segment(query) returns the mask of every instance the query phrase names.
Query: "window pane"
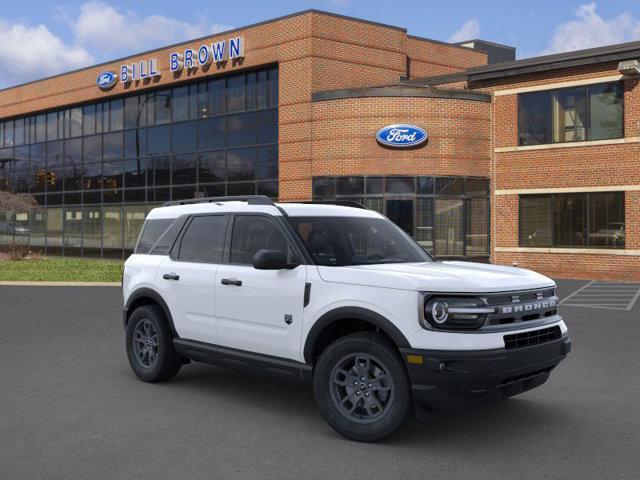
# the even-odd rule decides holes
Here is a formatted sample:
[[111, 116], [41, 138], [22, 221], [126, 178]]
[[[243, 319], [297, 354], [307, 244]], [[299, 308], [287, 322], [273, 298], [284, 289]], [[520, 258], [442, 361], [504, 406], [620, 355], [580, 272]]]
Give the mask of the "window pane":
[[179, 121], [188, 120], [188, 96], [189, 86], [182, 87], [173, 89], [172, 94], [172, 107], [173, 105], [172, 113], [174, 122]]
[[388, 194], [414, 194], [414, 177], [386, 177], [386, 190]]
[[162, 91], [154, 93], [154, 120], [155, 124], [161, 124], [170, 122], [171, 104], [170, 91]]
[[338, 177], [337, 180], [337, 186], [336, 195], [362, 195], [364, 192], [364, 177]]
[[109, 125], [109, 131], [118, 131], [123, 129], [123, 100], [112, 100], [109, 105], [109, 116], [110, 120]]
[[284, 236], [273, 221], [267, 218], [258, 216], [236, 216], [234, 223], [231, 241], [230, 263], [235, 264], [252, 264], [254, 255], [261, 249], [266, 249], [279, 250], [284, 252], [288, 252], [288, 243]]
[[211, 152], [203, 153], [198, 156], [198, 183], [209, 183], [223, 181], [226, 179], [226, 154], [223, 150], [222, 152]]
[[215, 216], [207, 216], [195, 217], [189, 225], [181, 241], [179, 255], [179, 260], [183, 261], [209, 263], [217, 263], [221, 261], [223, 245], [224, 243], [223, 239], [226, 222], [226, 217], [221, 215]]
[[65, 253], [68, 253], [74, 255], [78, 255], [82, 246], [82, 209], [79, 207], [66, 207], [64, 214], [64, 229], [63, 233]]
[[261, 195], [265, 195], [271, 198], [276, 199], [278, 196], [278, 181], [267, 181], [265, 182], [257, 182], [257, 194]]
[[4, 145], [5, 147], [9, 147], [14, 145], [14, 121], [4, 122]]
[[416, 201], [417, 217], [416, 240], [421, 246], [430, 252], [433, 252], [433, 225], [434, 221], [433, 214], [433, 198], [417, 198]]
[[27, 193], [29, 188], [29, 145], [15, 148], [14, 155], [15, 162], [13, 168], [13, 186], [16, 193]]
[[85, 163], [96, 162], [102, 160], [102, 135], [96, 135], [92, 136], [84, 137], [83, 142], [83, 159]]
[[519, 145], [530, 145], [551, 143], [551, 92], [538, 92], [518, 95], [518, 137]]
[[257, 150], [257, 171], [256, 176], [258, 180], [277, 179], [278, 177], [278, 146], [273, 146], [271, 147], [259, 147]]
[[144, 221], [146, 212], [145, 211], [145, 206], [124, 206], [124, 249], [133, 249], [137, 240], [139, 233]]
[[480, 178], [467, 178], [466, 183], [466, 190], [467, 196], [489, 196], [489, 180]]
[[146, 137], [147, 129], [136, 129], [124, 132], [124, 154], [125, 158], [129, 158], [143, 156], [147, 156]]
[[277, 110], [273, 109], [258, 112], [258, 144], [273, 143], [277, 143], [278, 139], [277, 118]]
[[101, 189], [102, 163], [83, 163], [83, 189], [90, 190]]
[[225, 117], [214, 117], [205, 119], [199, 121], [198, 130], [198, 150], [211, 150], [223, 148], [225, 147]]
[[240, 183], [229, 183], [227, 186], [227, 195], [233, 196], [238, 195], [254, 195], [256, 192], [256, 186], [255, 182], [244, 182]]
[[96, 133], [96, 122], [95, 105], [90, 105], [83, 107], [83, 135], [92, 135]]
[[556, 195], [554, 201], [554, 215], [555, 229], [554, 246], [567, 247], [586, 246], [586, 240], [585, 236], [586, 230], [586, 194], [564, 194], [562, 195]]
[[83, 210], [83, 226], [83, 256], [89, 255], [92, 256], [99, 256], [100, 252], [102, 236], [102, 228], [101, 209], [98, 205], [91, 207], [85, 207]]
[[257, 108], [262, 109], [267, 108], [267, 85], [268, 71], [264, 70], [257, 73], [257, 87], [256, 85], [257, 93]]
[[82, 135], [82, 108], [74, 108], [69, 111], [69, 137], [75, 137]]
[[435, 180], [435, 193], [438, 195], [463, 195], [465, 190], [464, 178], [460, 177], [436, 177]]
[[278, 107], [278, 78], [279, 72], [277, 68], [273, 68], [269, 70], [268, 79], [268, 107]]
[[32, 209], [29, 213], [29, 242], [32, 247], [37, 247], [44, 248], [45, 244], [46, 218], [46, 209], [38, 207]]
[[150, 163], [150, 159], [136, 159], [132, 160], [125, 160], [123, 169], [124, 171], [124, 187], [144, 187], [146, 184], [146, 166]]
[[122, 207], [118, 206], [111, 206], [109, 207], [103, 207], [103, 244], [104, 256], [113, 257], [117, 257], [121, 256], [123, 227], [122, 216]]
[[135, 95], [124, 98], [124, 116], [123, 125], [125, 129], [134, 128], [138, 127], [138, 96]]
[[[172, 166], [172, 184], [196, 184], [196, 157], [193, 155], [178, 155], [173, 157]], [[193, 198], [192, 194], [189, 198]]]
[[103, 165], [102, 178], [102, 188], [111, 190], [121, 188], [122, 186], [122, 180], [123, 166], [122, 161], [111, 161], [109, 162], [105, 161]]
[[164, 126], [152, 127], [147, 129], [148, 154], [151, 155], [170, 153], [170, 127], [166, 125]]
[[463, 216], [464, 201], [461, 199], [445, 199], [435, 198], [435, 253], [437, 257], [450, 256], [464, 256], [463, 234], [464, 232]]
[[586, 128], [588, 124], [587, 113], [587, 88], [574, 88], [557, 91], [553, 96], [553, 142], [565, 142], [582, 141], [586, 140]]
[[256, 72], [251, 72], [246, 74], [245, 102], [245, 108], [248, 110], [256, 110]]
[[207, 86], [208, 94], [207, 115], [211, 116], [223, 114], [225, 111], [225, 79], [220, 79], [218, 80], [210, 81]]
[[548, 247], [552, 245], [553, 200], [552, 196], [522, 196], [520, 199], [520, 246], [543, 247]]
[[115, 159], [121, 159], [123, 156], [123, 135], [121, 131], [116, 133], [105, 134], [103, 138], [103, 156], [104, 160]]
[[590, 134], [589, 139], [593, 140], [615, 138], [619, 138], [623, 136], [623, 87], [621, 83], [612, 83], [610, 84], [598, 85], [589, 88], [590, 98]]
[[241, 146], [252, 145], [256, 143], [256, 117], [255, 113], [246, 113], [227, 116], [227, 145], [230, 147], [237, 147]]
[[197, 122], [192, 121], [190, 122], [185, 122], [173, 124], [172, 129], [172, 149], [174, 153], [186, 153], [196, 151], [197, 129]]
[[313, 195], [314, 199], [319, 199], [334, 198], [336, 193], [336, 179], [328, 177], [322, 177], [318, 178], [313, 178]]
[[251, 180], [255, 180], [256, 152], [254, 148], [247, 148], [249, 149], [233, 150], [228, 151], [227, 158], [227, 176], [229, 181]]
[[425, 195], [432, 195], [434, 191], [434, 177], [429, 177], [421, 176], [417, 178], [417, 193]]
[[168, 156], [161, 156], [159, 157], [155, 157], [152, 159], [153, 165], [153, 180], [150, 178], [147, 179], [150, 185], [158, 186], [161, 185], [170, 185], [170, 172], [171, 158]]
[[468, 200], [467, 207], [467, 213], [466, 252], [467, 256], [488, 255], [489, 251], [488, 236], [488, 225], [489, 221], [488, 210], [488, 198], [474, 198]]
[[370, 195], [383, 194], [383, 181], [382, 177], [366, 177], [366, 194]]
[[80, 189], [81, 185], [82, 171], [82, 138], [70, 140], [65, 140], [64, 145], [64, 188], [71, 191]]
[[624, 196], [624, 192], [615, 192], [611, 193], [598, 193], [589, 195], [589, 215], [590, 221], [589, 242], [589, 246], [594, 247], [619, 248], [624, 248], [625, 244], [625, 225]]
[[226, 100], [226, 112], [235, 112], [245, 110], [245, 75], [235, 75], [227, 79]]
[[62, 208], [47, 208], [46, 223], [46, 235], [47, 253], [52, 254], [60, 253], [62, 245], [63, 216], [63, 212]]
[[54, 112], [47, 114], [47, 140], [51, 141], [58, 139], [58, 112]]
[[[38, 115], [36, 118], [36, 142], [42, 142], [46, 141], [46, 115]], [[23, 125], [24, 125], [22, 121], [16, 121], [15, 126], [15, 132], [16, 138], [15, 144], [17, 145], [23, 143], [24, 137], [23, 138], [24, 132]]]

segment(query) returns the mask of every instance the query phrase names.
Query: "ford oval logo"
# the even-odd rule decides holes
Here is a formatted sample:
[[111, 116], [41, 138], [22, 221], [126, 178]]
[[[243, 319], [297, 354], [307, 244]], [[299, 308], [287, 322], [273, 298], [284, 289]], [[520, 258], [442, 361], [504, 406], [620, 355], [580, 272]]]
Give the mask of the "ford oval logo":
[[107, 90], [114, 86], [117, 81], [118, 77], [115, 73], [110, 71], [106, 71], [101, 73], [96, 79], [96, 83], [99, 88], [103, 90]]
[[397, 148], [403, 148], [414, 147], [420, 145], [426, 141], [428, 137], [427, 132], [423, 129], [414, 125], [404, 124], [395, 124], [381, 128], [376, 135], [378, 142], [384, 145]]

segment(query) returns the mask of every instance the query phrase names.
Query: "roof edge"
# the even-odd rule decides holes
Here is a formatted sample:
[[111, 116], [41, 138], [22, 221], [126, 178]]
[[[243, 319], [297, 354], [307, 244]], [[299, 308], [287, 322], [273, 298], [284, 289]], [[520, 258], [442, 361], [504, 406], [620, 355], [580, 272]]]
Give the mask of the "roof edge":
[[320, 91], [312, 93], [312, 102], [317, 102], [358, 98], [385, 97], [409, 97], [432, 98], [440, 98], [466, 100], [470, 101], [491, 102], [491, 95], [487, 93], [469, 91], [467, 90], [443, 89], [421, 86], [414, 86], [400, 84], [380, 87], [369, 87]]

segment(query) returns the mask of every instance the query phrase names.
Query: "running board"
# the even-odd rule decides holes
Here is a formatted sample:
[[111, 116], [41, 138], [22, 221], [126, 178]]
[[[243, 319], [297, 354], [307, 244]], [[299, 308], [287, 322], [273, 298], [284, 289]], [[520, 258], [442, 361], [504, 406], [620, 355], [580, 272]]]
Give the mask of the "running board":
[[173, 342], [175, 351], [178, 355], [192, 360], [219, 366], [241, 370], [263, 375], [267, 375], [295, 381], [312, 382], [312, 366], [307, 364], [288, 359], [227, 348], [199, 341], [176, 338]]

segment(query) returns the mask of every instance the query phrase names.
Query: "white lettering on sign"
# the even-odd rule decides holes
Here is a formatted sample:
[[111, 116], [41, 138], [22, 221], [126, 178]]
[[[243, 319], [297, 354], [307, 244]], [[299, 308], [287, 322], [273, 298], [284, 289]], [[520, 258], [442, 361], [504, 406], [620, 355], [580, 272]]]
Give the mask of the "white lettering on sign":
[[409, 134], [409, 129], [402, 129], [396, 128], [398, 129], [391, 129], [387, 137], [387, 141], [392, 142], [411, 142], [416, 140], [416, 132]]

